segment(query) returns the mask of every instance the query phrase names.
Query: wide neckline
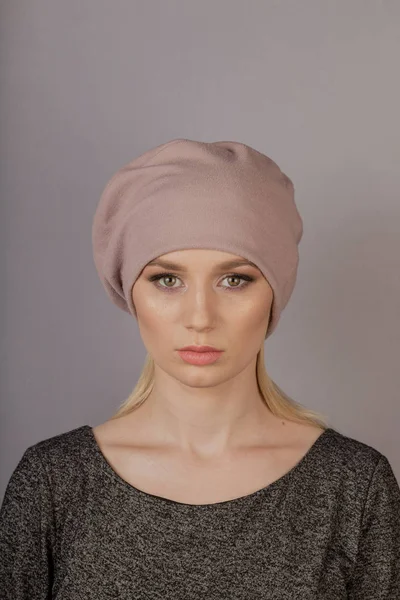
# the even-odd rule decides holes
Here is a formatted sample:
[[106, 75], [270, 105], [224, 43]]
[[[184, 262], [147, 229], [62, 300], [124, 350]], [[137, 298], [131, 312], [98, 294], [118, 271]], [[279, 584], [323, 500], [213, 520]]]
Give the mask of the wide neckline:
[[101, 469], [115, 480], [118, 485], [141, 499], [154, 504], [167, 504], [178, 508], [203, 511], [236, 506], [247, 503], [259, 496], [270, 494], [282, 486], [300, 472], [314, 457], [332, 433], [337, 431], [330, 427], [326, 428], [302, 457], [292, 468], [277, 479], [266, 486], [253, 492], [240, 497], [214, 503], [202, 504], [194, 504], [186, 503], [149, 493], [136, 487], [121, 477], [114, 469], [108, 461], [101, 449], [94, 434], [92, 426], [85, 424], [80, 429], [87, 435], [87, 439], [97, 458]]

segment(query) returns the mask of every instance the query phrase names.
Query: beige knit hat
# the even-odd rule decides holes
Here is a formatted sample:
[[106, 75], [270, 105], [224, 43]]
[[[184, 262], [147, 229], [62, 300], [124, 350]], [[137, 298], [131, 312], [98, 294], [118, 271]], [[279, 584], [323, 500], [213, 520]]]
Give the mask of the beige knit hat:
[[298, 245], [303, 235], [303, 224], [294, 201], [294, 187], [292, 182], [269, 157], [242, 143], [230, 141], [202, 142], [185, 139], [175, 139], [147, 151], [119, 170], [106, 185], [94, 216], [92, 234], [94, 262], [102, 283], [108, 295], [117, 306], [136, 317], [131, 294], [132, 286], [148, 262], [165, 253], [190, 248], [201, 248], [219, 250], [239, 255], [255, 263], [266, 278], [274, 292], [270, 321], [266, 338], [275, 330], [282, 311], [287, 304], [295, 285], [299, 258]]

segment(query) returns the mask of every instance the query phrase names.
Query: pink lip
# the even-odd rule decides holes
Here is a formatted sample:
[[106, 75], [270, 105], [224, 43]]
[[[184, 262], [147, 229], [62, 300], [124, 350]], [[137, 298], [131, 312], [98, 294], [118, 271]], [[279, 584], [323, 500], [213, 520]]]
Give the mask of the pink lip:
[[222, 354], [222, 351], [204, 352], [193, 351], [189, 350], [179, 350], [178, 352], [181, 358], [186, 362], [193, 365], [205, 365], [213, 363], [217, 361]]
[[204, 345], [198, 345], [200, 346], [195, 345], [192, 345], [181, 348], [180, 351], [184, 351], [203, 352], [222, 352], [216, 348], [210, 346]]

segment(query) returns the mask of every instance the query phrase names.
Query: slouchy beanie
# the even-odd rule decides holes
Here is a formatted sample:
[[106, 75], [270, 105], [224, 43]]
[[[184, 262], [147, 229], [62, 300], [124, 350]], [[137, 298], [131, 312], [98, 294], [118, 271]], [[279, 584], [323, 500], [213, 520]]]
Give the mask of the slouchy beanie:
[[92, 236], [94, 262], [102, 284], [113, 303], [136, 318], [136, 313], [132, 298], [132, 287], [146, 264], [165, 253], [192, 248], [215, 249], [238, 255], [256, 264], [272, 288], [273, 296], [270, 319], [265, 339], [275, 330], [282, 311], [288, 302], [295, 286], [299, 258], [298, 245], [303, 235], [303, 224], [295, 203], [293, 183], [271, 158], [243, 143], [231, 141], [202, 142], [178, 138], [160, 145], [138, 156], [115, 173], [107, 184], [102, 194], [93, 219]]

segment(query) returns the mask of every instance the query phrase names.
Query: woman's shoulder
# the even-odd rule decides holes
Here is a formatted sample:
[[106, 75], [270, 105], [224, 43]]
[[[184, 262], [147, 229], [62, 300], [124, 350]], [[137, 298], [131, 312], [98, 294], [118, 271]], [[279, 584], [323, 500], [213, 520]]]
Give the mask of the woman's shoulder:
[[333, 459], [355, 465], [362, 464], [364, 467], [368, 465], [375, 466], [385, 456], [378, 448], [358, 439], [344, 433], [337, 428], [333, 427], [328, 427], [326, 431], [327, 441], [327, 449], [333, 452]]
[[295, 423], [290, 431], [289, 439], [293, 438], [299, 446], [303, 448], [304, 454], [308, 448], [314, 459], [322, 468], [326, 468], [328, 471], [334, 468], [342, 469], [344, 473], [349, 470], [357, 471], [361, 469], [364, 473], [373, 470], [379, 461], [386, 458], [382, 452], [377, 448], [369, 444], [344, 433], [343, 431], [329, 424], [324, 428], [315, 425]]
[[85, 450], [88, 438], [87, 431], [91, 427], [88, 425], [82, 425], [78, 427], [43, 439], [33, 444], [27, 448], [26, 452], [38, 455], [48, 464], [55, 460], [57, 464], [61, 461], [66, 460], [78, 459]]
[[372, 481], [376, 486], [383, 488], [388, 485], [397, 495], [398, 485], [391, 463], [386, 455], [376, 447], [372, 445], [348, 435], [333, 427], [328, 427], [323, 436], [323, 441], [318, 452], [315, 457], [315, 465], [318, 469], [322, 486], [344, 494], [348, 493], [352, 498], [365, 497], [370, 489]]
[[49, 488], [56, 504], [58, 498], [63, 499], [65, 495], [70, 495], [73, 489], [77, 494], [82, 482], [87, 478], [87, 471], [92, 463], [90, 459], [90, 439], [88, 435], [89, 425], [84, 425], [43, 439], [27, 447], [14, 471], [23, 473], [32, 480], [40, 481]]

